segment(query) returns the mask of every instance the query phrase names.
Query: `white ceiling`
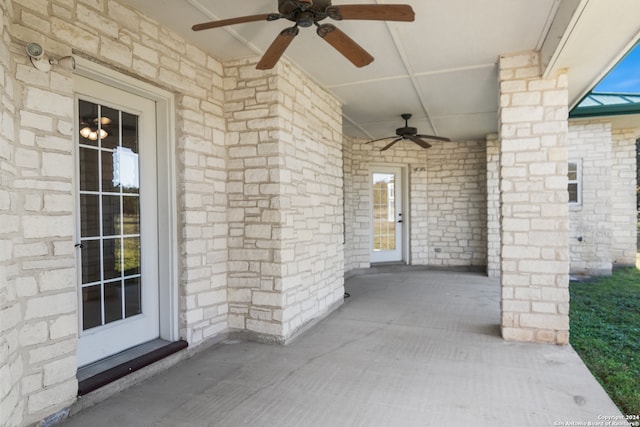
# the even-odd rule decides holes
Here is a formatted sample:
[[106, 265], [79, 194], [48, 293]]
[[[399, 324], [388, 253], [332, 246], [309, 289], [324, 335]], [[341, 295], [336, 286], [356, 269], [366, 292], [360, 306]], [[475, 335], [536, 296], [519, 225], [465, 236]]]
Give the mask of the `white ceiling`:
[[[500, 54], [543, 49], [553, 55], [549, 67], [575, 69], [577, 77], [571, 91], [571, 102], [577, 102], [620, 57], [640, 32], [640, 0], [616, 0], [616, 9], [607, 0], [334, 0], [334, 4], [395, 3], [411, 4], [416, 14], [415, 22], [336, 21], [332, 22], [377, 58], [365, 68], [356, 68], [316, 34], [314, 28], [302, 29], [284, 55], [343, 102], [345, 134], [356, 137], [377, 138], [394, 135], [395, 129], [403, 124], [400, 113], [413, 113], [410, 125], [418, 128], [419, 133], [445, 136], [454, 139], [478, 139], [497, 131], [497, 59]], [[127, 0], [135, 7], [222, 61], [262, 55], [282, 29], [291, 26], [290, 21], [256, 22], [197, 32], [190, 31], [192, 24], [241, 16], [277, 12], [278, 0]], [[599, 56], [593, 59], [584, 43], [596, 43]], [[568, 19], [555, 19], [561, 3]], [[553, 40], [547, 40], [547, 34], [553, 34]]]

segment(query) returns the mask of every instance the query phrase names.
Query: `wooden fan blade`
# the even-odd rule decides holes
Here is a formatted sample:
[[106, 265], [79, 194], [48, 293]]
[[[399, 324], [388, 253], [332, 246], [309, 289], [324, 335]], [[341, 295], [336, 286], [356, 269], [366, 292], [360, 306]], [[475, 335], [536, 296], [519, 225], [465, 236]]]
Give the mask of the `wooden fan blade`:
[[274, 41], [267, 50], [255, 68], [262, 70], [272, 69], [282, 56], [287, 48], [299, 32], [297, 25], [283, 30]]
[[423, 140], [416, 136], [410, 136], [409, 139], [413, 142], [425, 149], [427, 149], [431, 148], [432, 145]]
[[377, 20], [396, 21], [411, 22], [415, 20], [415, 13], [410, 5], [368, 4], [370, 5], [348, 5], [332, 6], [327, 9], [327, 13], [330, 18], [337, 20], [341, 20], [345, 19], [352, 20]]
[[403, 139], [402, 137], [396, 139], [381, 149], [380, 151], [385, 151], [392, 147], [395, 144], [399, 141]]
[[395, 136], [390, 136], [382, 138], [381, 138], [369, 141], [364, 144], [367, 144], [376, 142], [393, 138], [397, 137]]
[[280, 16], [276, 14], [261, 14], [259, 15], [254, 15], [234, 18], [215, 21], [193, 25], [192, 28], [193, 31], [199, 31], [214, 28], [243, 23], [260, 21], [275, 20], [275, 16]]
[[436, 136], [432, 135], [423, 135], [417, 134], [419, 135], [414, 135], [419, 138], [423, 138], [436, 140], [448, 142], [452, 141], [449, 138]]
[[371, 63], [374, 59], [370, 54], [343, 32], [331, 24], [318, 25], [317, 34], [325, 40], [356, 66], [361, 67], [365, 66]]

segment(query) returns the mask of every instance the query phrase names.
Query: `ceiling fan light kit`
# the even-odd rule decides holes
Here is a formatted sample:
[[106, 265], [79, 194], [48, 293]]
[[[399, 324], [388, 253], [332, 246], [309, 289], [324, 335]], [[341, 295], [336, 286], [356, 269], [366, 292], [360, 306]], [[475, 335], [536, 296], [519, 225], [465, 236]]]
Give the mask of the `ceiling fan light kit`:
[[299, 27], [306, 28], [316, 25], [317, 29], [316, 33], [357, 67], [362, 67], [371, 63], [375, 58], [346, 34], [332, 24], [318, 24], [327, 17], [336, 21], [349, 20], [366, 20], [412, 22], [415, 18], [415, 14], [410, 5], [369, 4], [333, 6], [330, 0], [278, 0], [278, 13], [263, 14], [220, 20], [194, 25], [191, 30], [198, 31], [243, 23], [262, 21], [270, 22], [281, 19], [285, 19], [294, 22], [294, 26], [281, 31], [274, 41], [265, 52], [256, 68], [264, 70], [273, 68], [293, 40], [299, 33]]

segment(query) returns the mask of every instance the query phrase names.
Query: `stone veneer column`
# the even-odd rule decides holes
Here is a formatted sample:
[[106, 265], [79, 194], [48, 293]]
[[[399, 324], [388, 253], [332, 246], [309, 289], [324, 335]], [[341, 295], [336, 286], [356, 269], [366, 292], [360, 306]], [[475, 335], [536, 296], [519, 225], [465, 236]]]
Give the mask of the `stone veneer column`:
[[567, 344], [569, 337], [569, 272], [567, 166], [568, 96], [566, 71], [548, 78], [542, 78], [538, 52], [529, 52], [501, 57], [499, 63], [500, 104], [499, 109], [500, 161], [502, 209], [501, 258], [501, 283], [502, 287], [501, 320], [502, 335], [507, 340], [529, 341]]
[[237, 61], [225, 65], [228, 170], [229, 232], [228, 294], [229, 298], [229, 326], [253, 339], [271, 342], [284, 342], [307, 323], [324, 315], [341, 303], [344, 295], [343, 192], [341, 105], [337, 100], [284, 60], [271, 71], [256, 70], [253, 61]]

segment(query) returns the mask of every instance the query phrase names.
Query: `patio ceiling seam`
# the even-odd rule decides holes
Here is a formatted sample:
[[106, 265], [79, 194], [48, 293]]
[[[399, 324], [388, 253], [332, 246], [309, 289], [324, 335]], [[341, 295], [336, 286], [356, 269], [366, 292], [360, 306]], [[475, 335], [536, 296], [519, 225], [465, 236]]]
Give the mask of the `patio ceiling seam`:
[[[424, 113], [430, 125], [434, 135], [438, 135], [437, 129], [430, 115], [428, 106], [426, 101], [422, 95], [422, 91], [411, 66], [407, 54], [403, 48], [397, 32], [390, 22], [386, 21], [386, 25], [395, 47], [400, 57], [404, 67], [407, 72], [416, 95], [420, 103]], [[380, 2], [376, 0], [376, 4]]]
[[367, 131], [360, 125], [346, 114], [343, 111], [342, 115], [344, 119], [345, 119], [353, 126], [361, 132], [368, 138], [366, 139], [373, 139], [372, 135]]
[[[228, 33], [235, 39], [246, 46], [251, 50], [257, 54], [261, 54], [264, 52], [239, 34], [239, 33], [228, 26], [222, 28]], [[219, 20], [222, 19], [215, 14], [198, 0], [186, 0], [190, 5], [208, 17], [212, 20]]]

